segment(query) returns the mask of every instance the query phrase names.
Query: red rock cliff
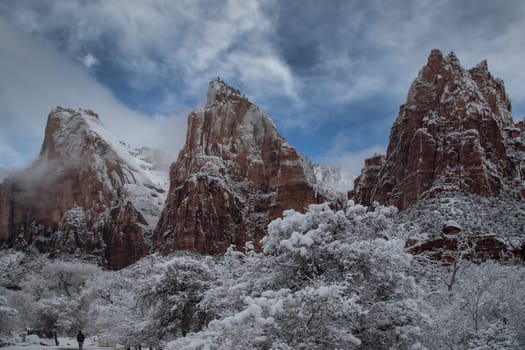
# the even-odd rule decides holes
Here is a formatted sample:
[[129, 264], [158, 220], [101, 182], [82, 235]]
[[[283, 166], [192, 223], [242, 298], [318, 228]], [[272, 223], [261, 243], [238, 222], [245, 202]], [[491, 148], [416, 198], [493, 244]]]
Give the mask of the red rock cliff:
[[163, 200], [162, 193], [141, 171], [125, 145], [113, 140], [101, 124], [96, 114], [90, 111], [76, 111], [58, 107], [49, 114], [44, 141], [39, 157], [25, 170], [4, 180], [0, 187], [0, 240], [4, 245], [20, 248], [32, 246], [43, 252], [92, 254], [101, 257], [112, 268], [117, 269], [129, 265], [149, 252], [149, 244], [146, 239], [156, 225]]
[[505, 192], [520, 196], [525, 194], [523, 184], [524, 179], [525, 137], [523, 130], [515, 126], [511, 114], [511, 105], [502, 81], [493, 77], [488, 70], [486, 60], [469, 70], [463, 69], [454, 53], [444, 56], [439, 50], [433, 49], [427, 62], [410, 88], [406, 102], [401, 108], [392, 128], [386, 158], [379, 171], [365, 172], [356, 182], [355, 197], [365, 204], [375, 201], [396, 206], [401, 209], [406, 208], [425, 195], [432, 195], [435, 191], [456, 190], [486, 196], [492, 196]]
[[188, 117], [188, 127], [186, 143], [180, 153], [177, 161], [172, 165], [170, 175], [170, 188], [167, 200], [154, 236], [154, 249], [166, 253], [176, 250], [186, 250], [208, 254], [221, 254], [232, 244], [241, 250], [247, 240], [257, 244], [264, 234], [269, 221], [281, 215], [284, 209], [303, 210], [310, 204], [319, 202], [323, 199], [314, 192], [313, 185], [315, 181], [311, 165], [278, 134], [275, 126], [269, 117], [236, 90], [217, 80], [210, 82], [205, 109], [194, 110]]

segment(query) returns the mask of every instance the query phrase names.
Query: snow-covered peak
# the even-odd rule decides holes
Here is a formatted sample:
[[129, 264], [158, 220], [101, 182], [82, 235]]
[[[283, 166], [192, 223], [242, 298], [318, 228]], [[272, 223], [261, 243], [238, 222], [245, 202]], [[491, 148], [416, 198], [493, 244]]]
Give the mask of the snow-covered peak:
[[46, 159], [53, 159], [74, 158], [79, 159], [90, 136], [88, 120], [92, 120], [92, 124], [99, 124], [98, 115], [91, 111], [76, 110], [60, 107], [56, 107], [49, 113], [45, 133], [45, 137], [41, 152], [40, 157]]
[[441, 50], [437, 48], [433, 48], [432, 50], [431, 48], [430, 56], [443, 56], [442, 52]]
[[[41, 252], [74, 253], [84, 253], [100, 257], [111, 268], [118, 269], [128, 265], [148, 253], [151, 243], [151, 235], [158, 222], [166, 197], [169, 179], [166, 164], [160, 152], [146, 148], [134, 149], [114, 138], [95, 113], [89, 110], [76, 110], [57, 107], [49, 114], [44, 141], [39, 157], [18, 176], [11, 176], [1, 183], [0, 194], [0, 228], [0, 240], [7, 239], [9, 246], [18, 247], [33, 246]], [[21, 189], [15, 192], [7, 188]], [[12, 212], [24, 214], [7, 214]]]
[[251, 102], [236, 89], [217, 78], [209, 83], [207, 103], [204, 109], [198, 108], [191, 113], [188, 119], [188, 130], [186, 144], [183, 151], [189, 161], [205, 156], [217, 157], [230, 160], [242, 157], [249, 163], [260, 163], [262, 150], [270, 139], [285, 148], [291, 148], [278, 132], [276, 127], [271, 118], [267, 115], [257, 106]]
[[399, 114], [392, 129], [385, 164], [377, 164], [379, 171], [370, 171], [368, 181], [359, 180], [364, 186], [356, 186], [356, 196], [366, 204], [376, 201], [395, 205], [401, 209], [405, 209], [423, 196], [428, 196], [441, 191], [459, 190], [484, 196], [491, 196], [506, 192], [521, 192], [522, 172], [516, 164], [521, 164], [522, 154], [516, 146], [520, 141], [511, 113], [511, 105], [502, 81], [493, 77], [488, 70], [487, 61], [482, 61], [474, 68], [465, 70], [453, 52], [444, 57], [440, 50], [433, 49], [427, 61], [410, 87], [406, 103], [401, 106]]
[[407, 109], [414, 112], [426, 112], [427, 120], [433, 114], [440, 114], [436, 106], [447, 105], [453, 109], [450, 118], [463, 113], [467, 118], [478, 119], [482, 116], [492, 114], [507, 126], [512, 120], [510, 113], [510, 100], [506, 94], [503, 82], [499, 79], [493, 77], [488, 70], [487, 60], [482, 61], [472, 69], [468, 70], [464, 69], [455, 53], [451, 51], [446, 57], [437, 49], [433, 49], [428, 58], [427, 63], [421, 70], [409, 89], [407, 100]]
[[269, 117], [258, 107], [233, 88], [218, 79], [210, 82], [205, 108], [195, 109], [189, 116], [186, 142], [171, 170], [170, 179], [170, 189], [163, 214], [154, 236], [154, 248], [166, 253], [178, 249], [191, 250], [202, 253], [223, 253], [232, 243], [243, 247], [248, 240], [257, 243], [264, 233], [266, 224], [287, 209], [301, 210], [323, 199], [314, 188], [315, 178], [310, 163], [284, 140]]
[[125, 164], [131, 171], [150, 170], [167, 170], [167, 157], [161, 151], [143, 147], [139, 149], [134, 149], [125, 143], [116, 139], [104, 125], [95, 112], [85, 109], [72, 109], [57, 107], [49, 113], [44, 143], [40, 154], [40, 158], [58, 160], [66, 165], [74, 165], [83, 164], [85, 160], [95, 157], [107, 161]]
[[454, 51], [452, 51], [446, 56], [445, 61], [445, 62], [452, 66], [462, 68], [458, 57], [457, 56]]
[[488, 74], [488, 63], [486, 59], [478, 63], [478, 64], [474, 67], [480, 71], [487, 72]]
[[118, 140], [107, 130], [96, 113], [90, 110], [82, 109], [77, 110], [59, 107], [50, 112], [47, 123], [44, 143], [38, 161], [53, 164], [52, 172], [73, 170], [93, 174], [94, 180], [102, 183], [105, 193], [121, 193], [123, 188], [125, 197], [133, 203], [134, 207], [142, 213], [149, 225], [153, 227], [156, 223], [166, 196], [169, 183], [168, 168], [166, 158], [160, 151], [147, 148], [134, 149], [125, 143]]
[[208, 88], [207, 97], [206, 108], [210, 108], [220, 100], [227, 98], [236, 98], [234, 99], [245, 98], [241, 94], [239, 90], [227, 84], [219, 78], [210, 81]]

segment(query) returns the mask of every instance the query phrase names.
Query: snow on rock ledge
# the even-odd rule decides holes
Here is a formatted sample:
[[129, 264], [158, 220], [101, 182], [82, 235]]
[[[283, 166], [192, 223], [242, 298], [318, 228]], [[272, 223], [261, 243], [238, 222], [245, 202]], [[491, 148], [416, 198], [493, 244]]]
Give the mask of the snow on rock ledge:
[[324, 200], [314, 189], [315, 177], [311, 164], [284, 140], [269, 117], [235, 89], [218, 79], [210, 82], [207, 95], [208, 99], [204, 109], [196, 109], [189, 115], [186, 144], [179, 154], [178, 160], [172, 165], [170, 175], [170, 188], [166, 204], [154, 236], [154, 249], [163, 253], [168, 253], [174, 250], [186, 250], [209, 254], [220, 254], [225, 252], [231, 244], [242, 250], [246, 242], [253, 241], [259, 250], [259, 240], [264, 236], [268, 222], [281, 215], [284, 209], [304, 210], [308, 205]]
[[167, 177], [142, 153], [114, 139], [101, 122], [97, 114], [89, 110], [75, 110], [58, 107], [50, 112], [45, 131], [45, 137], [39, 157], [26, 169], [6, 179], [0, 186], [0, 241], [7, 246], [22, 248], [32, 245], [44, 252], [93, 254], [101, 257], [112, 268], [116, 269], [129, 265], [148, 253], [151, 233], [157, 223], [166, 194]]
[[525, 174], [523, 167], [525, 156], [525, 134], [521, 124], [514, 124], [511, 113], [511, 105], [502, 81], [493, 77], [488, 70], [486, 60], [469, 70], [465, 70], [453, 52], [446, 56], [436, 49], [432, 49], [427, 62], [409, 89], [406, 103], [402, 106], [392, 128], [386, 156], [378, 171], [370, 172], [368, 166], [357, 181], [354, 198], [366, 205], [377, 202], [394, 205], [401, 209], [405, 209], [424, 197], [446, 190], [458, 191], [486, 196], [494, 196], [504, 193], [520, 198], [525, 198]]

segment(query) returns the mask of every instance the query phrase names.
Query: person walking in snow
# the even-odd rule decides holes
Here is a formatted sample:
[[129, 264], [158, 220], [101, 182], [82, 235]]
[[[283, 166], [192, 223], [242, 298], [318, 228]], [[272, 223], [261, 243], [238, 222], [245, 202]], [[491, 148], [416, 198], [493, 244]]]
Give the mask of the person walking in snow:
[[85, 339], [85, 337], [81, 330], [79, 330], [76, 337], [77, 340], [79, 345], [79, 350], [83, 350], [83, 343]]
[[57, 333], [56, 329], [53, 329], [53, 336], [56, 346], [60, 345], [59, 344], [58, 337], [57, 338]]

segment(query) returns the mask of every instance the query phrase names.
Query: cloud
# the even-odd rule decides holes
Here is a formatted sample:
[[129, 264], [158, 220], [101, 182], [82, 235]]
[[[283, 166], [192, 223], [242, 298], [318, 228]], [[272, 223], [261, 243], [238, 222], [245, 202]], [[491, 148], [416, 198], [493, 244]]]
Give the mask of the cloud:
[[[101, 64], [117, 64], [127, 76], [126, 84], [135, 89], [149, 90], [162, 86], [173, 89], [173, 94], [183, 90], [184, 96], [178, 97], [182, 100], [189, 98], [197, 99], [204, 95], [208, 81], [219, 75], [226, 81], [245, 87], [260, 87], [251, 90], [255, 96], [257, 91], [268, 93], [288, 94], [294, 99], [296, 95], [287, 67], [275, 52], [270, 42], [271, 23], [257, 1], [229, 0], [223, 2], [158, 0], [150, 2], [130, 0], [123, 6], [120, 2], [106, 1], [70, 1], [66, 2], [46, 1], [35, 1], [22, 4], [15, 1], [4, 3], [4, 9], [11, 20], [26, 31], [48, 40], [71, 57], [96, 57]], [[284, 90], [276, 91], [272, 86], [285, 86]], [[101, 76], [96, 77], [103, 82], [111, 78]]]
[[89, 53], [82, 58], [82, 63], [88, 68], [90, 68], [99, 64], [99, 63], [98, 59], [94, 56], [91, 54]]
[[[348, 130], [352, 136], [344, 151], [354, 152], [387, 142], [389, 129], [399, 105], [404, 103], [408, 89], [431, 49], [436, 47], [445, 52], [454, 50], [467, 69], [487, 58], [492, 74], [505, 80], [515, 113], [520, 119], [525, 113], [525, 69], [524, 64], [525, 46], [521, 45], [522, 34], [525, 30], [525, 3], [520, 0], [508, 0], [504, 4], [490, 0], [415, 0], [399, 3], [382, 0], [332, 0], [329, 4], [306, 0], [227, 0], [220, 2], [201, 0], [153, 0], [149, 1], [131, 0], [126, 2], [95, 0], [91, 1], [5, 0], [0, 3], [0, 12], [18, 28], [49, 43], [59, 52], [60, 60], [76, 61], [90, 67], [91, 81], [105, 87], [124, 105], [133, 109], [136, 114], [163, 115], [175, 112], [185, 114], [192, 108], [203, 104], [208, 81], [218, 76], [238, 88], [274, 118], [282, 134], [300, 150], [308, 150], [310, 158], [324, 153], [325, 139], [332, 139], [339, 130]], [[322, 140], [313, 148], [313, 138]], [[318, 136], [326, 131], [332, 134]]]
[[[202, 98], [208, 81], [217, 76], [236, 86], [259, 103], [268, 105], [271, 111], [274, 98], [285, 96], [288, 100], [286, 113], [277, 108], [281, 118], [320, 119], [330, 121], [330, 113], [317, 117], [307, 112], [311, 104], [347, 106], [374, 98], [386, 98], [403, 103], [408, 88], [432, 47], [437, 47], [445, 51], [455, 50], [467, 67], [485, 58], [491, 59], [495, 75], [503, 75], [511, 92], [516, 91], [519, 106], [525, 106], [522, 73], [512, 74], [519, 62], [509, 62], [508, 57], [522, 57], [524, 52], [519, 40], [525, 28], [522, 18], [525, 6], [520, 0], [509, 0], [503, 5], [490, 0], [464, 1], [460, 4], [450, 0], [435, 0], [410, 1], [400, 5], [382, 0], [362, 1], [334, 0], [328, 5], [313, 1], [291, 0], [285, 1], [229, 0], [223, 2], [154, 0], [149, 2], [134, 0], [127, 1], [126, 6], [114, 1], [13, 1], [5, 0], [2, 9], [18, 26], [35, 35], [45, 38], [72, 57], [95, 57], [101, 65], [117, 65], [126, 76], [125, 83], [130, 89], [146, 91], [163, 88], [167, 105], [195, 106]], [[96, 76], [103, 84], [110, 84], [114, 77], [103, 70]], [[499, 64], [503, 59], [512, 65]], [[157, 108], [163, 109], [162, 103], [157, 103]]]
[[0, 167], [19, 167], [36, 157], [42, 142], [48, 112], [57, 105], [74, 108], [88, 108], [98, 112], [103, 123], [116, 137], [132, 145], [139, 146], [146, 145], [154, 147], [161, 147], [175, 157], [185, 139], [186, 121], [185, 117], [167, 117], [152, 119], [131, 110], [116, 99], [108, 89], [102, 86], [79, 65], [63, 56], [40, 41], [21, 33], [8, 22], [0, 17], [0, 94], [0, 118], [2, 125], [0, 133]]
[[[505, 79], [513, 100], [519, 99], [520, 109], [525, 111], [525, 89], [521, 83], [525, 77], [525, 68], [517, 60], [525, 54], [525, 48], [520, 44], [521, 33], [525, 31], [524, 13], [525, 3], [518, 1], [497, 2], [484, 0], [476, 1], [463, 1], [459, 4], [455, 1], [409, 1], [402, 4], [384, 1], [331, 1], [329, 6], [315, 2], [289, 0], [278, 4], [276, 29], [282, 55], [295, 73], [302, 88], [299, 93], [302, 98], [319, 103], [339, 105], [346, 104], [351, 108], [353, 104], [380, 99], [396, 100], [398, 105], [403, 103], [409, 86], [432, 48], [437, 47], [446, 52], [455, 51], [468, 69], [487, 57], [494, 74]], [[329, 114], [322, 118], [331, 118]]]
[[20, 160], [24, 159], [24, 156], [14, 149], [9, 143], [3, 132], [0, 132], [0, 134], [2, 137], [0, 143], [0, 159], [3, 159], [0, 162], [0, 181], [7, 176], [8, 170], [12, 169], [16, 169], [24, 164], [24, 162]]
[[327, 152], [318, 159], [319, 163], [337, 166], [345, 172], [349, 174], [354, 178], [360, 175], [365, 160], [376, 154], [385, 154], [386, 148], [385, 146], [377, 144], [364, 149], [354, 150], [350, 150], [348, 147], [352, 140], [346, 132], [340, 132], [335, 137]]

